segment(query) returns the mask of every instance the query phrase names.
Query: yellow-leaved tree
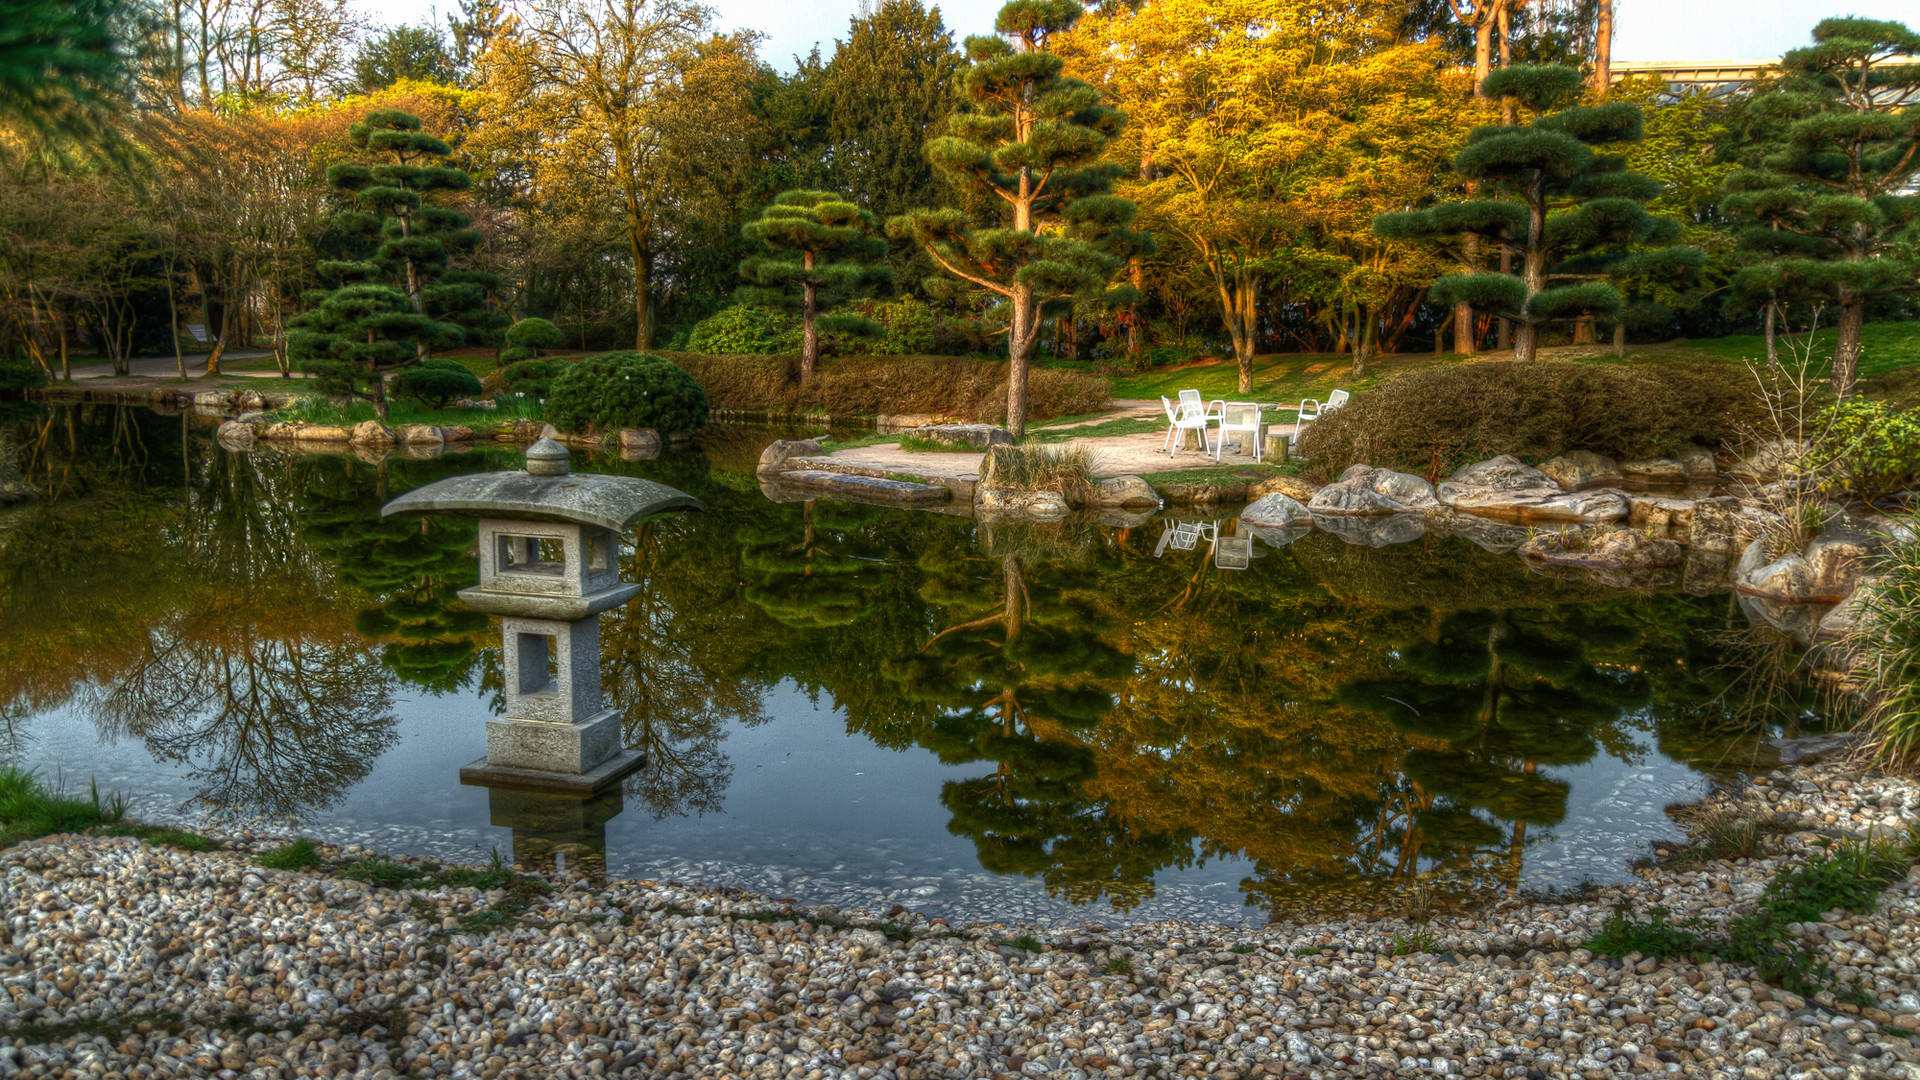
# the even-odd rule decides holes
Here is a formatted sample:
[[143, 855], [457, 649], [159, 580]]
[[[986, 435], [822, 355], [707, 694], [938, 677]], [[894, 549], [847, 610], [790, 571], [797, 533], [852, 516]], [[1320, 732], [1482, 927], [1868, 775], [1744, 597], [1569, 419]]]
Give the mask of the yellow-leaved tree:
[[[1442, 70], [1434, 45], [1393, 45], [1390, 26], [1358, 11], [1334, 16], [1306, 0], [1159, 0], [1150, 6], [1087, 16], [1061, 48], [1071, 71], [1100, 86], [1131, 119], [1112, 150], [1136, 178], [1117, 187], [1140, 206], [1142, 226], [1181, 245], [1188, 262], [1205, 269], [1233, 344], [1242, 394], [1250, 392], [1263, 285], [1289, 276], [1300, 239], [1340, 219], [1340, 232], [1357, 240], [1364, 234], [1365, 208], [1409, 205], [1431, 188], [1470, 121], [1468, 77]], [[1381, 294], [1375, 274], [1352, 275], [1370, 298]]]

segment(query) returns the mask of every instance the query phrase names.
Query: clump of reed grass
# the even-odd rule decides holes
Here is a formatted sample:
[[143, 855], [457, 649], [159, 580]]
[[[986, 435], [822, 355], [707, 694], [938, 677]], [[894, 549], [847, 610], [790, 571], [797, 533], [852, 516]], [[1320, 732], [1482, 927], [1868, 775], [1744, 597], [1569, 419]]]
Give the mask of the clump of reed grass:
[[1896, 537], [1877, 558], [1859, 587], [1860, 614], [1846, 644], [1857, 665], [1856, 672], [1867, 707], [1863, 721], [1872, 752], [1881, 762], [1911, 766], [1920, 763], [1920, 514], [1908, 513], [1895, 517]]
[[127, 803], [123, 797], [113, 794], [103, 797], [96, 787], [91, 787], [87, 798], [68, 795], [43, 782], [36, 772], [14, 765], [0, 766], [0, 847], [52, 833], [75, 832], [101, 825], [118, 823], [124, 815]]
[[1089, 501], [1098, 483], [1092, 474], [1096, 456], [1084, 446], [1076, 445], [1026, 445], [992, 447], [981, 465], [981, 482], [1003, 489], [1026, 492], [1059, 492], [1071, 505], [1081, 505]]

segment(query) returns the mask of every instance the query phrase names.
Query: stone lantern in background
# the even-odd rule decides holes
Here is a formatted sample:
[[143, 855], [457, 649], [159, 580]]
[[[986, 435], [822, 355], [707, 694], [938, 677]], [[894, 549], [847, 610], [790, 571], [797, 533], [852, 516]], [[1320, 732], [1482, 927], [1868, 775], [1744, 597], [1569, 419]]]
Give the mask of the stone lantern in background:
[[568, 449], [552, 439], [541, 439], [526, 451], [526, 471], [473, 474], [445, 479], [396, 497], [382, 508], [382, 517], [405, 513], [449, 513], [478, 517], [479, 584], [458, 594], [474, 610], [501, 617], [506, 715], [487, 720], [486, 756], [460, 769], [461, 782], [584, 798], [595, 795], [646, 763], [643, 755], [624, 748], [622, 717], [603, 703], [600, 672], [599, 613], [629, 601], [641, 588], [618, 578], [621, 535], [641, 518], [670, 509], [705, 510], [703, 504], [678, 490], [638, 478], [570, 473]]

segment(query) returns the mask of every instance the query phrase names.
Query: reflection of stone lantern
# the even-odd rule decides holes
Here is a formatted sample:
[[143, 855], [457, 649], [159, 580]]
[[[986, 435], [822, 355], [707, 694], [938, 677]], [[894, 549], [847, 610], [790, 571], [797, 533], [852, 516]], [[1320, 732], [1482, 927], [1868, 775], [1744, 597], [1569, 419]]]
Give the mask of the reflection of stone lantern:
[[619, 580], [619, 541], [623, 532], [641, 518], [666, 509], [705, 509], [699, 501], [672, 488], [638, 478], [570, 473], [566, 447], [544, 438], [528, 449], [526, 471], [473, 474], [438, 481], [389, 501], [381, 514], [436, 512], [478, 516], [480, 583], [458, 594], [471, 609], [502, 617], [505, 716], [487, 721], [486, 757], [461, 769], [462, 781], [588, 796], [644, 765], [644, 755], [624, 749], [622, 718], [602, 704], [598, 616], [636, 596], [640, 587]]

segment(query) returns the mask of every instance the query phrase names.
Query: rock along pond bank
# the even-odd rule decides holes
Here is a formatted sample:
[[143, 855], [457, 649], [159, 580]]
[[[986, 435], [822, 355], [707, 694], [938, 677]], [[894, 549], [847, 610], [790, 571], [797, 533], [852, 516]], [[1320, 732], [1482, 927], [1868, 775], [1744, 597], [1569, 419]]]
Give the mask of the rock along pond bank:
[[0, 955], [0, 1074], [43, 1076], [871, 1077], [1152, 1076], [1830, 1077], [1919, 1076], [1920, 872], [1891, 885], [1870, 914], [1833, 913], [1790, 928], [1844, 981], [1858, 980], [1876, 1006], [1787, 993], [1723, 962], [1597, 957], [1580, 946], [1619, 905], [1717, 924], [1745, 912], [1776, 872], [1844, 836], [1887, 835], [1920, 817], [1920, 785], [1838, 764], [1786, 770], [1712, 795], [1708, 807], [1782, 826], [1764, 858], [1666, 863], [1643, 871], [1641, 882], [1567, 899], [1516, 898], [1458, 917], [1317, 919], [1250, 929], [1158, 923], [1122, 929], [955, 925], [905, 912], [853, 913], [676, 884], [556, 880], [516, 918], [489, 920], [503, 896], [473, 888], [389, 889], [318, 873], [262, 870], [250, 859], [268, 843], [236, 840], [224, 851], [196, 855], [127, 838], [53, 836], [0, 852], [0, 898], [8, 936]]

